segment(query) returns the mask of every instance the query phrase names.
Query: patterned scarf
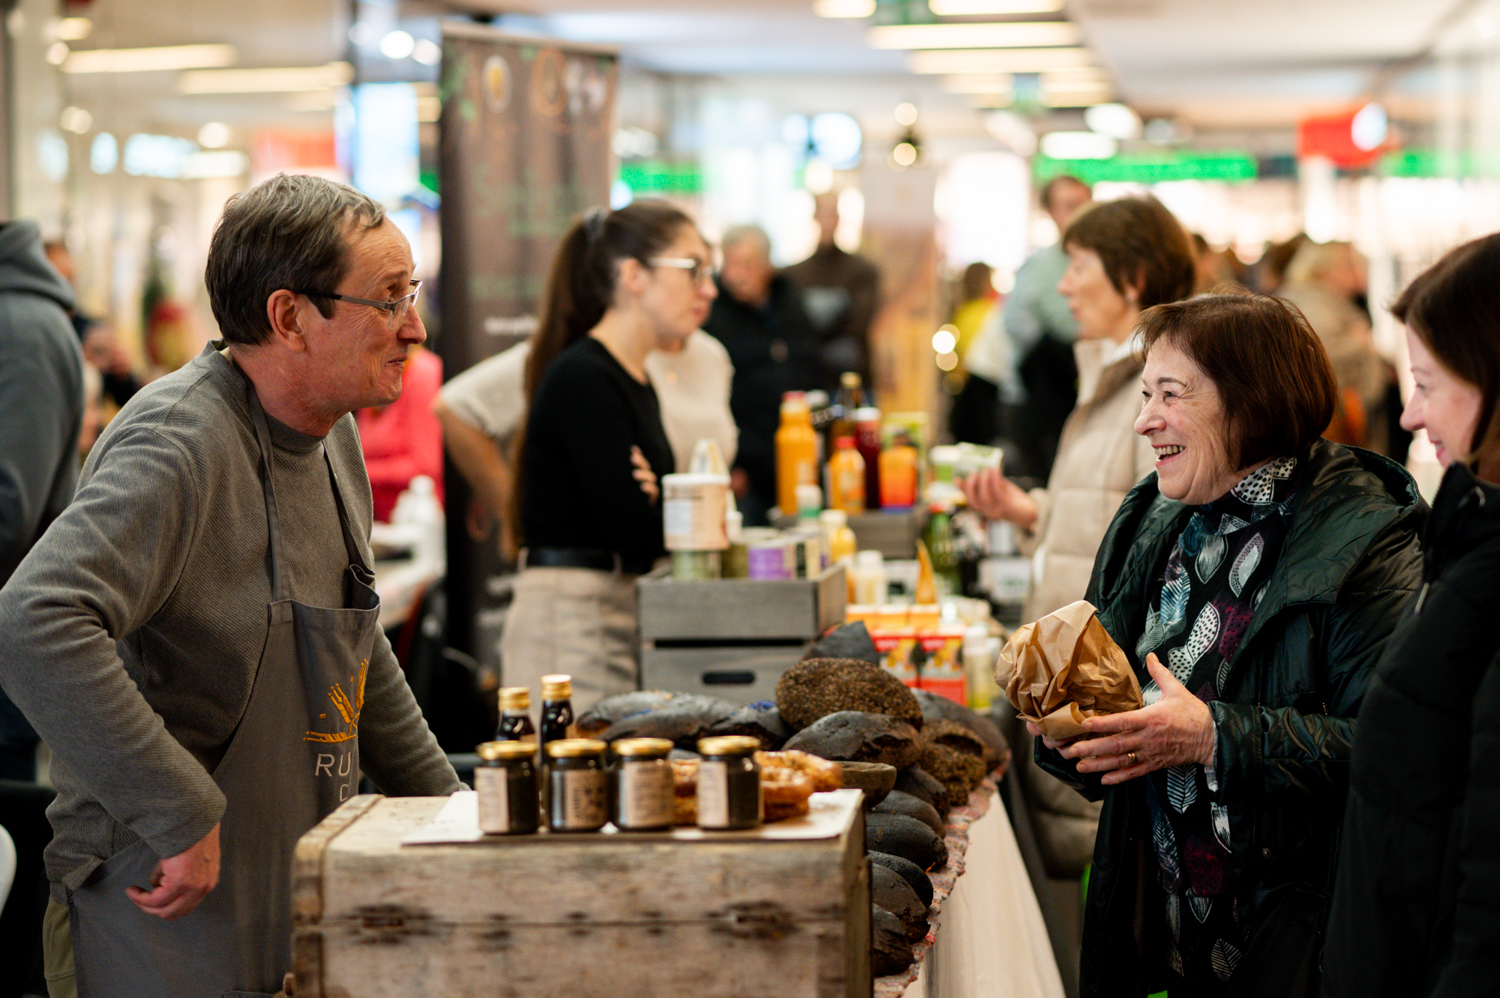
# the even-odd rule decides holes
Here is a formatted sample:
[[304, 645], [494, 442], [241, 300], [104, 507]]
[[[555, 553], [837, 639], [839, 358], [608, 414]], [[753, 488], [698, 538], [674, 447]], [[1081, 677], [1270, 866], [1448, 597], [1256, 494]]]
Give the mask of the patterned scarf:
[[[1135, 649], [1142, 663], [1153, 651], [1175, 678], [1206, 703], [1219, 698], [1233, 659], [1273, 571], [1288, 529], [1288, 514], [1295, 490], [1295, 458], [1280, 458], [1254, 471], [1223, 497], [1195, 509], [1166, 562], [1160, 590], [1147, 610], [1146, 627]], [[1233, 892], [1228, 813], [1212, 771], [1199, 764], [1186, 764], [1148, 774], [1146, 789], [1170, 939], [1168, 965], [1186, 980], [1210, 983], [1228, 980], [1241, 957], [1245, 938]], [[1160, 699], [1160, 688], [1149, 680], [1142, 691], [1148, 704]]]

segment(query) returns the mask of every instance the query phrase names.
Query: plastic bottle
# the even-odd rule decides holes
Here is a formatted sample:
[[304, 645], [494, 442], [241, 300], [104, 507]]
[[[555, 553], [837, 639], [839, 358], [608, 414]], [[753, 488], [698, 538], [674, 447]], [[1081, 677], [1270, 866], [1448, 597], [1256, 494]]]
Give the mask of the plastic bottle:
[[419, 563], [431, 566], [441, 573], [445, 565], [446, 541], [444, 510], [436, 497], [433, 479], [425, 475], [417, 475], [412, 478], [406, 490], [401, 493], [392, 512], [391, 524], [403, 526], [411, 531], [414, 559]]
[[880, 509], [882, 505], [880, 486], [880, 459], [882, 451], [881, 430], [881, 417], [879, 409], [872, 407], [865, 407], [857, 410], [855, 414], [856, 436], [856, 447], [865, 463], [865, 505], [867, 510]]
[[829, 463], [829, 485], [828, 508], [842, 510], [848, 514], [863, 514], [865, 507], [865, 465], [852, 436], [842, 436], [835, 439], [835, 449]]
[[798, 511], [796, 486], [800, 484], [818, 484], [818, 439], [810, 421], [810, 413], [804, 395], [799, 392], [788, 392], [783, 397], [781, 408], [781, 424], [775, 435], [777, 505], [784, 514], [793, 515]]
[[844, 563], [848, 569], [853, 564], [857, 548], [857, 541], [854, 533], [847, 523], [847, 514], [842, 510], [829, 509], [822, 512], [818, 518], [825, 531], [831, 564]]
[[989, 707], [999, 691], [994, 679], [995, 657], [988, 628], [982, 625], [973, 625], [965, 628], [962, 647], [962, 656], [967, 687], [969, 706], [977, 710], [983, 710]]
[[929, 518], [925, 532], [925, 540], [931, 559], [935, 580], [940, 595], [962, 595], [962, 585], [959, 577], [957, 556], [951, 519], [953, 508], [945, 502], [931, 502], [929, 506]]
[[887, 580], [882, 556], [879, 551], [867, 550], [856, 553], [854, 569], [850, 576], [851, 582], [851, 603], [864, 605], [883, 605], [886, 601]]
[[899, 433], [892, 446], [885, 448], [879, 455], [879, 478], [880, 500], [882, 508], [908, 508], [916, 504], [918, 479], [917, 452], [906, 433]]

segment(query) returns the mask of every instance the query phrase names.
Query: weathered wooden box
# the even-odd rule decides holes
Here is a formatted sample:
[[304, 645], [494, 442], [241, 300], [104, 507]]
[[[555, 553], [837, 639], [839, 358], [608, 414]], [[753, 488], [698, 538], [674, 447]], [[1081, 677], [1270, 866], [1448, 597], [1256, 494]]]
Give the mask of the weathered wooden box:
[[403, 846], [402, 839], [431, 821], [446, 802], [440, 798], [355, 797], [300, 840], [294, 863], [294, 960], [297, 998], [799, 998], [866, 998], [871, 994], [869, 881], [858, 792], [815, 795], [814, 819], [801, 819], [816, 838], [774, 838], [796, 832], [780, 823], [752, 832], [704, 833], [692, 828], [656, 833], [487, 837], [481, 842]]
[[658, 689], [684, 693], [710, 695], [739, 705], [774, 699], [776, 686], [782, 674], [801, 659], [812, 642], [786, 644], [703, 646], [657, 646], [648, 642], [640, 651], [642, 689]]
[[646, 642], [809, 641], [820, 637], [826, 629], [844, 621], [847, 595], [844, 566], [834, 564], [815, 578], [783, 580], [721, 579], [688, 582], [657, 574], [642, 577], [637, 584], [640, 636]]

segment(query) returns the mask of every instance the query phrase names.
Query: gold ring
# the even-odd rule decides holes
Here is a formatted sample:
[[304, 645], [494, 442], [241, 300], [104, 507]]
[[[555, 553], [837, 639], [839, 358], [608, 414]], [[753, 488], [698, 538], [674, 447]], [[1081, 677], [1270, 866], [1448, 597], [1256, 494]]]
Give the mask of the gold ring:
[[1136, 752], [1132, 751], [1126, 752], [1126, 757], [1131, 765], [1134, 766], [1140, 762]]

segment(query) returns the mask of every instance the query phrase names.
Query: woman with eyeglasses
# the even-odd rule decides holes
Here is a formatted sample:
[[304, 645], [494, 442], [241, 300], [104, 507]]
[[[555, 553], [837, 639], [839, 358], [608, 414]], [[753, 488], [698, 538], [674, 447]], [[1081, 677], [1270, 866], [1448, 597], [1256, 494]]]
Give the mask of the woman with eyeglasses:
[[593, 211], [571, 226], [555, 255], [525, 376], [528, 420], [517, 444], [519, 476], [515, 493], [524, 550], [500, 647], [505, 685], [539, 686], [542, 674], [571, 674], [575, 710], [587, 710], [598, 698], [637, 687], [635, 580], [665, 554], [659, 481], [674, 470], [673, 452], [663, 429], [658, 401], [644, 368], [648, 352], [677, 349], [704, 322], [716, 291], [711, 279], [711, 253], [690, 217], [665, 202], [647, 200], [611, 212]]

